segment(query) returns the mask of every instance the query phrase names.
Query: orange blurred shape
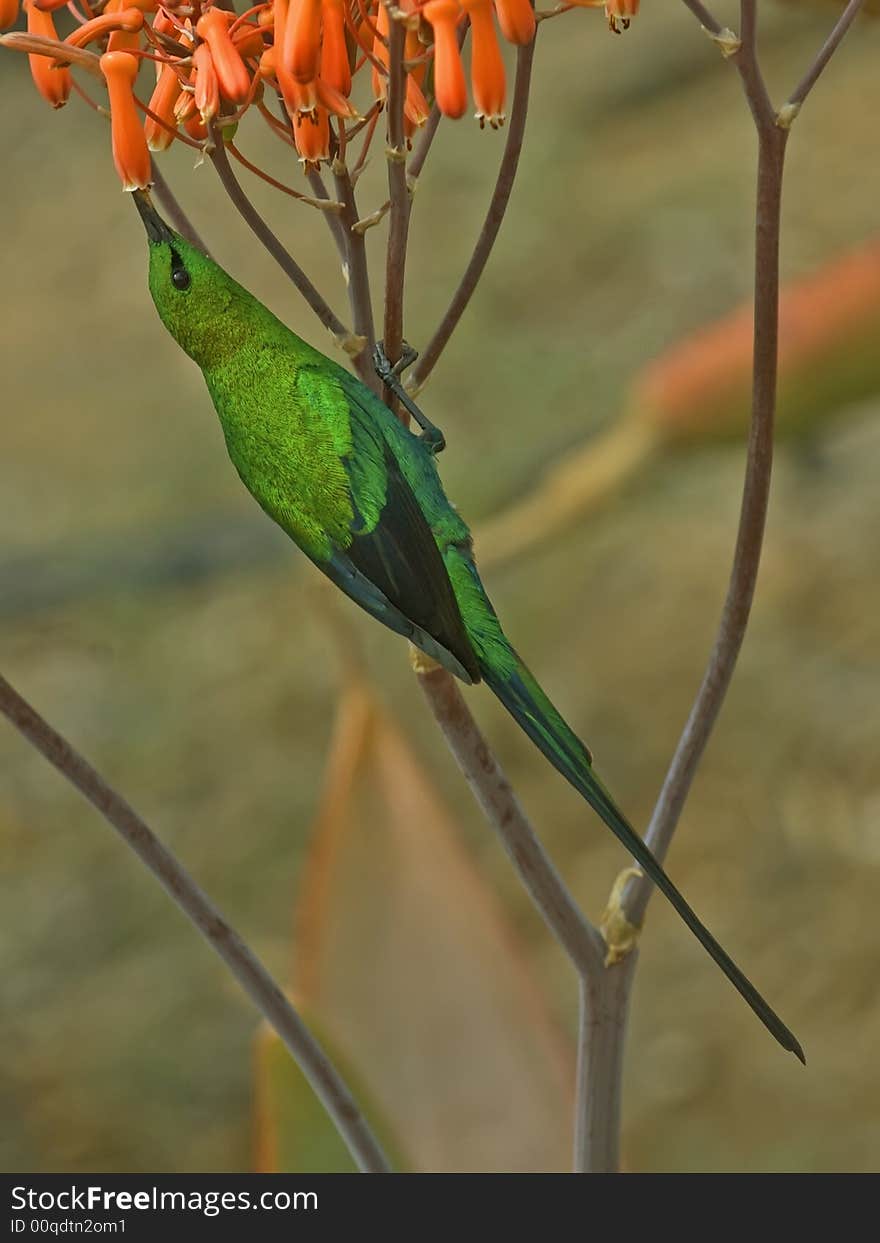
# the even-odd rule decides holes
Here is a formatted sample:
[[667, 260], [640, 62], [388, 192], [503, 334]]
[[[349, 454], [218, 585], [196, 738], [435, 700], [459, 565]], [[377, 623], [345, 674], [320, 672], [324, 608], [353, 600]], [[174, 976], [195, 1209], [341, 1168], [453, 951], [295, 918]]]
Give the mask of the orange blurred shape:
[[[802, 422], [826, 412], [828, 408], [880, 388], [880, 353], [875, 346], [880, 332], [880, 240], [875, 239], [821, 267], [817, 272], [783, 286], [780, 302], [779, 367], [780, 370], [780, 417]], [[709, 433], [741, 433], [748, 417], [752, 363], [753, 314], [750, 302], [676, 344], [642, 370], [633, 386], [629, 408], [643, 411], [645, 417], [671, 439]]]

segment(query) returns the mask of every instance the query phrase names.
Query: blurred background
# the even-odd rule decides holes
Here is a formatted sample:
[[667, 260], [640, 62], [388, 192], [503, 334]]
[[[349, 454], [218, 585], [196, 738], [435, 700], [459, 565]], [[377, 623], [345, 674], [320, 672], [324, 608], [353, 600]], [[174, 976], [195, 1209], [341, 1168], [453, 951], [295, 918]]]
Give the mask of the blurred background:
[[[416, 690], [402, 643], [316, 586], [317, 574], [250, 501], [232, 470], [200, 375], [160, 327], [146, 290], [144, 232], [113, 173], [106, 125], [75, 101], [54, 117], [31, 87], [24, 57], [0, 55], [5, 238], [0, 300], [3, 407], [0, 465], [0, 668], [148, 818], [274, 971], [290, 983], [378, 1109], [410, 1169], [560, 1169], [566, 1166], [576, 985], [474, 805]], [[876, 1170], [880, 1161], [880, 946], [875, 917], [880, 869], [878, 550], [880, 546], [880, 349], [840, 365], [809, 420], [791, 419], [781, 443], [757, 602], [740, 666], [675, 840], [669, 869], [690, 900], [804, 1042], [807, 1070], [779, 1050], [662, 901], [652, 902], [643, 942], [625, 1066], [623, 1150], [629, 1170]], [[545, 471], [616, 427], [646, 366], [750, 295], [755, 138], [738, 82], [680, 4], [648, 4], [625, 38], [611, 38], [598, 15], [578, 12], [541, 25], [531, 113], [517, 190], [485, 278], [421, 401], [448, 438], [441, 466], [449, 494], [476, 528], [523, 497]], [[330, 1169], [341, 1159], [304, 1103], [282, 1118], [280, 1075], [249, 1003], [108, 827], [8, 728], [0, 729], [0, 1166], [8, 1171]], [[596, 755], [598, 769], [638, 825], [645, 824], [704, 667], [727, 582], [743, 474], [742, 439], [714, 436], [711, 397], [693, 435], [653, 453], [587, 512], [569, 517], [536, 546], [488, 567], [487, 586], [513, 640]], [[798, 118], [789, 151], [783, 230], [783, 274], [794, 282], [880, 234], [876, 107], [880, 21], [855, 28]], [[442, 127], [415, 200], [408, 271], [407, 337], [423, 345], [447, 303], [480, 225], [504, 137], [464, 121]], [[585, 908], [597, 919], [625, 855], [484, 691], [467, 694], [528, 810]], [[212, 174], [176, 149], [161, 164], [216, 257], [298, 331], [325, 349], [325, 333], [234, 214]], [[760, 42], [773, 96], [783, 100], [826, 35], [835, 6], [766, 2]], [[248, 188], [336, 308], [343, 308], [343, 284], [323, 220], [249, 179]], [[289, 179], [300, 176], [250, 116], [239, 145]], [[383, 201], [378, 155], [358, 188], [362, 215]], [[880, 291], [856, 316], [871, 345], [880, 338]], [[817, 295], [801, 307], [814, 327], [834, 313]], [[378, 290], [384, 233], [370, 233]], [[356, 649], [362, 672], [354, 685], [342, 654]], [[735, 5], [714, 6], [734, 26]]]

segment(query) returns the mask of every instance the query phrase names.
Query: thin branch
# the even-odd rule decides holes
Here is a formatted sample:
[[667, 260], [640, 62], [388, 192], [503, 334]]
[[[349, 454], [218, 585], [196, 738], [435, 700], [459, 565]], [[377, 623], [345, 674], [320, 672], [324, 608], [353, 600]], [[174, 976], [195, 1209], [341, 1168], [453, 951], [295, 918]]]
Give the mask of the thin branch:
[[214, 130], [212, 147], [208, 153], [220, 180], [233, 204], [258, 239], [289, 278], [324, 325], [344, 348], [346, 343], [351, 340], [351, 334], [267, 224], [240, 185], [229, 163], [222, 139]]
[[759, 132], [776, 124], [776, 113], [769, 96], [757, 57], [757, 0], [741, 0], [740, 8], [741, 18], [740, 32], [741, 46], [730, 57], [739, 72], [749, 106]]
[[[327, 211], [325, 213], [338, 253], [344, 264], [347, 260], [344, 229], [338, 211]], [[309, 166], [307, 176], [315, 198], [330, 203], [330, 196], [321, 174], [315, 166]]]
[[388, 1172], [389, 1163], [343, 1080], [270, 974], [164, 844], [120, 795], [108, 785], [101, 775], [0, 676], [0, 710], [17, 730], [104, 816], [161, 884], [180, 910], [187, 916], [227, 966], [269, 1024], [274, 1028], [326, 1109], [357, 1165], [363, 1172]]
[[534, 38], [530, 44], [518, 47], [513, 101], [506, 143], [495, 187], [479, 238], [458, 288], [439, 326], [410, 373], [410, 385], [415, 391], [424, 384], [464, 313], [487, 263], [502, 223], [514, 183], [523, 142], [528, 109], [531, 75], [535, 44]]
[[417, 179], [421, 173], [437, 132], [441, 119], [441, 114], [438, 106], [435, 102], [422, 130], [417, 146], [407, 167], [408, 175], [411, 181]]
[[419, 654], [414, 661], [418, 680], [442, 733], [486, 818], [497, 834], [537, 909], [581, 976], [595, 977], [604, 973], [605, 943], [600, 933], [584, 916], [539, 840], [501, 768], [463, 699], [452, 676]]
[[[386, 149], [390, 206], [386, 261], [384, 333], [384, 351], [390, 362], [395, 363], [401, 357], [403, 345], [404, 284], [410, 207], [407, 184], [406, 151], [404, 128], [404, 104], [406, 77], [403, 64], [406, 32], [402, 22], [389, 13], [389, 67], [387, 91], [388, 144]], [[397, 399], [390, 408], [397, 410]], [[386, 402], [391, 394], [385, 393]]]
[[579, 1026], [573, 1169], [574, 1173], [613, 1173], [619, 1169], [623, 1058], [632, 979], [638, 956], [632, 952], [615, 968], [581, 978], [579, 997]]
[[[754, 349], [752, 412], [742, 504], [731, 575], [717, 635], [702, 682], [669, 768], [645, 838], [660, 862], [664, 858], [732, 678], [749, 619], [761, 555], [770, 489], [777, 379], [780, 221], [782, 183], [787, 131], [775, 125], [771, 106], [768, 117], [761, 102], [763, 80], [756, 60], [754, 40], [754, 0], [743, 0], [743, 45], [735, 58], [756, 123], [759, 139], [756, 215]], [[641, 925], [652, 886], [643, 876], [627, 885], [623, 901], [629, 921]]]
[[693, 13], [704, 28], [714, 35], [718, 35], [722, 33], [722, 26], [699, 0], [682, 0], [687, 8]]
[[151, 156], [151, 173], [154, 189], [161, 206], [169, 218], [172, 225], [180, 235], [205, 254], [209, 254], [206, 245], [182, 208], [159, 168], [156, 159]]
[[372, 367], [372, 355], [375, 344], [375, 333], [364, 234], [354, 229], [359, 219], [354, 187], [344, 159], [340, 153], [331, 163], [337, 199], [343, 203], [343, 210], [340, 217], [343, 229], [346, 248], [346, 277], [355, 333], [366, 341], [366, 346], [354, 358], [361, 380], [378, 394], [381, 385]]
[[864, 0], [849, 0], [848, 4], [809, 69], [788, 99], [789, 105], [797, 108], [801, 106], [817, 81], [863, 7]]

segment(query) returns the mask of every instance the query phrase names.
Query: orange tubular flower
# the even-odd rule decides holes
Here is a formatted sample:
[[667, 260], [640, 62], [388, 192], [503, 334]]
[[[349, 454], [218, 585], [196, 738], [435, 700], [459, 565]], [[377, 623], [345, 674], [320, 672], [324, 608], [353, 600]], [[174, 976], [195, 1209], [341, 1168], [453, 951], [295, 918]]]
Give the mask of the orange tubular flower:
[[471, 59], [472, 91], [478, 119], [482, 128], [486, 121], [495, 129], [504, 121], [505, 83], [505, 72], [492, 15], [491, 0], [461, 0], [462, 6], [470, 17], [473, 41]]
[[247, 98], [250, 88], [250, 76], [242, 58], [242, 54], [230, 35], [229, 27], [234, 15], [212, 7], [199, 20], [196, 26], [196, 32], [206, 43], [210, 50], [221, 94], [232, 103], [241, 104]]
[[250, 23], [244, 23], [232, 35], [233, 46], [240, 58], [259, 58], [264, 48], [263, 29]]
[[321, 78], [342, 95], [347, 97], [350, 93], [352, 83], [349, 57], [345, 34], [345, 19], [344, 0], [322, 0], [321, 12], [322, 16], [323, 34], [321, 53]]
[[189, 136], [195, 140], [200, 142], [205, 140], [208, 134], [207, 127], [204, 121], [194, 107], [191, 113], [184, 123], [184, 128]]
[[140, 9], [131, 7], [115, 12], [107, 12], [86, 22], [66, 37], [65, 42], [75, 47], [84, 47], [89, 43], [114, 31], [138, 32], [143, 28], [144, 18]]
[[434, 84], [436, 100], [441, 113], [451, 118], [461, 117], [467, 109], [467, 98], [464, 72], [456, 32], [457, 23], [462, 11], [457, 0], [429, 0], [423, 10], [424, 16], [433, 28], [435, 45]]
[[[371, 79], [372, 92], [375, 100], [385, 102], [387, 95], [388, 49], [385, 41], [388, 37], [390, 28], [388, 11], [384, 4], [379, 0], [377, 13], [375, 19], [375, 26], [377, 33], [373, 39], [372, 54], [374, 63], [372, 68]], [[378, 66], [383, 66], [384, 72], [380, 70]]]
[[106, 81], [110, 100], [112, 151], [115, 165], [126, 191], [147, 187], [150, 182], [151, 167], [149, 151], [134, 99], [133, 90], [139, 67], [137, 58], [124, 51], [108, 51], [101, 56], [100, 67]]
[[210, 48], [207, 43], [202, 43], [196, 48], [193, 58], [195, 85], [194, 95], [196, 108], [206, 125], [218, 114], [220, 107], [220, 94], [219, 83]]
[[[41, 55], [31, 54], [28, 58], [33, 81], [40, 94], [53, 108], [58, 109], [66, 104], [72, 88], [70, 71], [66, 68], [55, 68], [56, 63], [51, 58]], [[26, 3], [28, 33], [57, 40], [58, 36], [51, 13], [41, 11], [35, 7], [33, 0]]]
[[616, 32], [627, 29], [632, 18], [638, 15], [639, 9], [639, 0], [606, 0], [605, 7], [606, 15], [611, 29]]
[[171, 128], [166, 128], [148, 116], [144, 123], [145, 136], [149, 150], [155, 152], [166, 150], [174, 140], [174, 130], [176, 119], [174, 108], [181, 92], [180, 83], [173, 67], [167, 64], [162, 67], [155, 89], [149, 103], [149, 108]]
[[19, 0], [0, 0], [0, 29], [5, 29], [14, 25], [18, 18], [19, 10]]
[[[197, 115], [194, 90], [182, 88], [174, 105], [173, 111], [176, 122], [183, 124], [189, 121], [193, 116]], [[192, 86], [194, 81], [194, 75], [191, 75], [187, 86]]]
[[415, 130], [424, 125], [430, 114], [430, 107], [416, 79], [412, 74], [408, 74], [406, 81], [406, 94], [404, 104], [404, 128], [406, 137], [410, 138]]
[[282, 61], [286, 71], [299, 83], [306, 84], [313, 81], [318, 73], [321, 36], [321, 0], [291, 0], [286, 19], [282, 49]]
[[329, 161], [329, 142], [330, 138], [329, 115], [325, 108], [319, 107], [313, 113], [296, 116], [293, 126], [294, 139], [299, 156], [305, 168], [312, 166], [317, 167], [321, 161]]
[[419, 38], [417, 28], [407, 28], [404, 52], [405, 61], [421, 61], [407, 74], [406, 87], [406, 96], [404, 108], [404, 132], [406, 139], [410, 140], [415, 132], [426, 120], [430, 110], [422, 90], [427, 67], [424, 57], [424, 48]]
[[512, 43], [522, 45], [530, 43], [536, 32], [536, 20], [529, 0], [495, 0], [495, 6], [501, 30], [506, 40]]

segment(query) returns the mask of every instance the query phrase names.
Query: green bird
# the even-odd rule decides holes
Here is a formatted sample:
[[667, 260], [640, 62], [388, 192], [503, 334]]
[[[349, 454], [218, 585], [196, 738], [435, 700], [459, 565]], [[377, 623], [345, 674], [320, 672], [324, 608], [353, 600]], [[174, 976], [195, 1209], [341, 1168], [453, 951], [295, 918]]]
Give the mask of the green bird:
[[205, 254], [168, 227], [145, 192], [133, 193], [149, 238], [149, 289], [164, 327], [201, 369], [222, 427], [229, 456], [250, 494], [323, 573], [362, 608], [468, 684], [484, 681], [548, 760], [590, 804], [658, 888], [779, 1043], [805, 1061], [798, 1041], [699, 919], [593, 772], [591, 754], [558, 712], [506, 637], [476, 569], [469, 528], [445, 495], [434, 460], [443, 438], [410, 402], [424, 429], [422, 437], [410, 432], [364, 383], [300, 338]]

